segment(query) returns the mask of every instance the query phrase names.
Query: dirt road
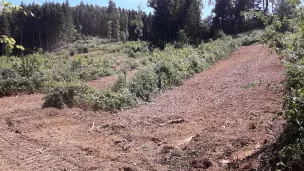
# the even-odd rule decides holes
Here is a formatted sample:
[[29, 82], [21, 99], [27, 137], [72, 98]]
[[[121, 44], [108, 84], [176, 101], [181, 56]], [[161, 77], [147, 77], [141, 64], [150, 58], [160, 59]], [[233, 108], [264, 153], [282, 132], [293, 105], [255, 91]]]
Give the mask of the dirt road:
[[[282, 111], [282, 84], [284, 80], [284, 69], [279, 60], [278, 56], [260, 45], [239, 48], [225, 60], [218, 63], [212, 68], [189, 79], [181, 86], [162, 94], [151, 103], [132, 109], [114, 114], [103, 112], [84, 111], [79, 109], [41, 109], [43, 95], [25, 95], [14, 97], [0, 98], [0, 170], [23, 170], [39, 170], [43, 171], [52, 170], [100, 170], [104, 171], [121, 170], [129, 171], [140, 170], [219, 170], [226, 170], [239, 167], [232, 161], [240, 161], [259, 152], [263, 146], [271, 143], [282, 129], [283, 120], [276, 115]], [[251, 159], [240, 165], [240, 170], [245, 170], [256, 166], [255, 156]]]

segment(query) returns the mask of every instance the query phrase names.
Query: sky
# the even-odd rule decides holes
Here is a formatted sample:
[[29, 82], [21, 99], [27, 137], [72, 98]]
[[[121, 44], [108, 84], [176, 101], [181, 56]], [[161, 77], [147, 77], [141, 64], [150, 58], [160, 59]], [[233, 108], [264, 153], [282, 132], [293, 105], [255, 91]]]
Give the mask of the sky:
[[[147, 4], [147, 0], [114, 0], [115, 3], [117, 7], [119, 7], [129, 9], [133, 9], [137, 10], [138, 5], [142, 5], [141, 6], [143, 10], [144, 11], [148, 13], [151, 12], [153, 12], [153, 9], [148, 7]], [[21, 1], [22, 1], [25, 3], [36, 3], [41, 4], [46, 1], [56, 2], [60, 2], [61, 3], [66, 1], [64, 0], [6, 0], [10, 2], [11, 2], [15, 5], [20, 5]], [[108, 6], [108, 0], [83, 0], [84, 4], [85, 3], [102, 6]], [[211, 11], [213, 7], [212, 5], [210, 6], [206, 5], [206, 6], [203, 10], [203, 18], [211, 14]], [[73, 6], [80, 4], [80, 1], [82, 0], [69, 0], [70, 4]]]

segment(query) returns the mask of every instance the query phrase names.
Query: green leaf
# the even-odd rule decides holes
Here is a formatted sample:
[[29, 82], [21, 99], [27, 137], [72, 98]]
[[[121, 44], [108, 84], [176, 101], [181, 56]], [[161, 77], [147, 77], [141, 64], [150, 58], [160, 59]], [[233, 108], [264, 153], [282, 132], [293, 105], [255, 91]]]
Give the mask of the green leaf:
[[21, 50], [25, 50], [23, 46], [19, 45], [16, 45], [16, 48]]
[[8, 7], [12, 5], [10, 2], [6, 2], [2, 5], [5, 7]]

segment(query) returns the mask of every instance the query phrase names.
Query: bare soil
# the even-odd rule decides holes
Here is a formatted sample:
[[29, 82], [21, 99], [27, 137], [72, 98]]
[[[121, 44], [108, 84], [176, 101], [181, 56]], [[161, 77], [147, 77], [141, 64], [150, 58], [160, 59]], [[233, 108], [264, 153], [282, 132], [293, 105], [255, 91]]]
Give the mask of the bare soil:
[[284, 69], [279, 60], [279, 56], [259, 44], [240, 48], [226, 59], [218, 63], [210, 69], [191, 78], [182, 85], [160, 95], [150, 103], [128, 110], [115, 113], [85, 111], [80, 109], [66, 109], [60, 110], [51, 108], [41, 109], [43, 95], [39, 94], [0, 98], [0, 170], [42, 170], [100, 170], [104, 171], [121, 170], [125, 171], [146, 170], [152, 171], [173, 170], [247, 170], [257, 167], [259, 154], [265, 146], [271, 144], [283, 129], [284, 120], [277, 115], [282, 112]]

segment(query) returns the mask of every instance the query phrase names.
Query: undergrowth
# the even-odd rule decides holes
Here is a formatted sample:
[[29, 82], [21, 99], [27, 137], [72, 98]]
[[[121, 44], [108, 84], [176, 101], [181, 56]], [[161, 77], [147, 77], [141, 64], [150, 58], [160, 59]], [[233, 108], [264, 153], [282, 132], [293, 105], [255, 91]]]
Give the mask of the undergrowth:
[[[148, 43], [139, 41], [129, 42], [108, 43], [103, 40], [93, 38], [89, 38], [76, 42], [75, 46], [68, 50], [64, 49], [55, 53], [38, 53], [31, 55], [20, 57], [0, 57], [0, 77], [0, 96], [6, 96], [21, 93], [26, 93], [43, 92], [46, 94], [44, 107], [77, 107], [95, 110], [122, 110], [142, 103], [151, 101], [156, 94], [182, 84], [184, 80], [198, 73], [203, 71], [225, 57], [236, 48], [243, 45], [247, 45], [249, 40], [252, 44], [260, 39], [261, 31], [256, 31], [241, 35], [235, 38], [224, 35], [220, 38], [208, 43], [204, 43], [197, 47], [187, 46], [186, 45], [176, 48], [172, 45], [168, 44], [164, 50], [154, 49], [149, 49]], [[123, 66], [125, 69], [124, 75], [119, 77], [118, 81], [111, 89], [102, 91], [93, 89], [84, 83], [87, 81], [92, 80], [119, 72]], [[127, 80], [126, 75], [127, 70], [135, 69], [139, 70], [132, 80]]]
[[[270, 170], [295, 171], [304, 170], [304, 43], [303, 45], [304, 39], [304, 7], [300, 4], [296, 4], [299, 6], [294, 10], [293, 19], [280, 21], [281, 20], [274, 19], [271, 25], [266, 28], [262, 41], [277, 51], [277, 53], [284, 57], [282, 61], [285, 66], [287, 71], [286, 76], [286, 93], [284, 99], [285, 116], [287, 124], [284, 131], [277, 140], [276, 144], [271, 147], [261, 158], [260, 170]], [[283, 32], [281, 28], [286, 25], [290, 27], [287, 31]]]
[[[156, 49], [150, 54], [144, 51], [147, 55], [139, 58], [146, 62], [141, 62], [141, 67], [135, 76], [131, 80], [127, 80], [125, 71], [122, 76], [120, 76], [116, 84], [110, 90], [94, 90], [83, 84], [77, 84], [70, 81], [57, 84], [58, 83], [52, 84], [51, 88], [47, 88], [45, 107], [52, 107], [73, 106], [93, 109], [94, 110], [121, 110], [135, 106], [141, 103], [148, 102], [152, 100], [154, 96], [161, 92], [182, 84], [184, 80], [206, 69], [225, 57], [236, 48], [248, 43], [248, 38], [253, 42], [259, 41], [261, 33], [259, 30], [259, 33], [248, 33], [234, 39], [230, 36], [225, 36], [212, 42], [203, 44], [196, 48], [190, 46], [176, 49], [173, 45], [167, 45], [164, 50], [160, 50]], [[76, 69], [81, 68], [82, 62], [75, 59], [75, 64], [71, 66]], [[129, 43], [125, 44], [127, 45], [119, 44], [116, 46], [124, 46], [128, 47]], [[145, 65], [142, 63], [149, 63], [149, 65]], [[132, 50], [135, 46], [130, 46]], [[135, 57], [129, 56], [131, 58]]]

